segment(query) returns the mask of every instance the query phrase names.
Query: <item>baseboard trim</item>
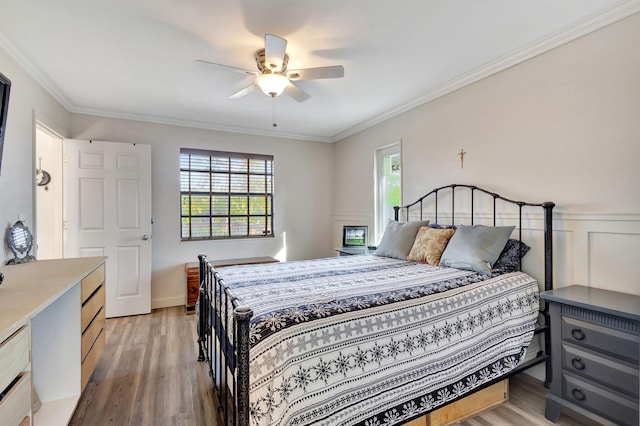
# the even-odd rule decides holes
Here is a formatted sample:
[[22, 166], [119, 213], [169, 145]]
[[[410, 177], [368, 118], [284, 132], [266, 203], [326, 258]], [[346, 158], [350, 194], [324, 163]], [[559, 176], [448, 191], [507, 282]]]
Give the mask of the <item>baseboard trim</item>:
[[151, 301], [151, 309], [157, 309], [164, 308], [176, 306], [183, 306], [185, 301], [183, 296], [178, 297], [172, 297], [159, 299], [155, 299]]

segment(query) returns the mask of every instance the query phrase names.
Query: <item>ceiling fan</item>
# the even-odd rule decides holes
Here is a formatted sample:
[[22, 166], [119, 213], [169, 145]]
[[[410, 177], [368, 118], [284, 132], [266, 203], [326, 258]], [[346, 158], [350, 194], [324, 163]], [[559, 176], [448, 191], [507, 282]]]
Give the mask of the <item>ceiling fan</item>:
[[345, 75], [343, 65], [291, 70], [287, 69], [289, 57], [286, 52], [287, 40], [271, 34], [265, 34], [265, 48], [256, 52], [255, 57], [258, 71], [253, 71], [226, 65], [219, 64], [198, 59], [197, 62], [240, 73], [255, 76], [254, 82], [228, 97], [234, 99], [240, 98], [250, 93], [258, 86], [266, 95], [275, 98], [284, 92], [300, 103], [310, 98], [308, 94], [299, 88], [294, 82], [301, 80], [323, 79], [330, 78], [341, 78]]

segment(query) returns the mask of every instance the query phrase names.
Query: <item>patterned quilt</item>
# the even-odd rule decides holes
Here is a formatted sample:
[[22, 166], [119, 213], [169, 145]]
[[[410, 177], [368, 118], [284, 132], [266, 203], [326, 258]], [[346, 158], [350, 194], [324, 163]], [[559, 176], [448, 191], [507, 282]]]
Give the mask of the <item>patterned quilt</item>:
[[252, 425], [394, 425], [419, 416], [512, 370], [521, 362], [532, 338], [538, 311], [538, 284], [532, 277], [520, 272], [496, 276], [483, 276], [472, 272], [374, 256], [346, 256], [325, 259], [221, 268], [218, 272], [240, 304], [252, 307], [250, 363], [250, 405]]

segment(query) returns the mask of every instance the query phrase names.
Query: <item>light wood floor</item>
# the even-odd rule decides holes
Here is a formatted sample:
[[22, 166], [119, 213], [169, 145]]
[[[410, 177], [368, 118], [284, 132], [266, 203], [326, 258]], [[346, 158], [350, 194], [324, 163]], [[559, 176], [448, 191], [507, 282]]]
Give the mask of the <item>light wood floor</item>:
[[[185, 315], [182, 306], [155, 310], [151, 314], [136, 316], [108, 319], [106, 323], [107, 340], [105, 350], [80, 400], [70, 425], [165, 426], [221, 426], [214, 405], [205, 363], [197, 362], [197, 348], [195, 342], [196, 315]], [[459, 423], [468, 426], [490, 426], [507, 425], [530, 426], [553, 424], [544, 419], [544, 397], [547, 391], [539, 382], [522, 373], [510, 380], [510, 402]], [[562, 414], [558, 426], [573, 426], [581, 424]]]

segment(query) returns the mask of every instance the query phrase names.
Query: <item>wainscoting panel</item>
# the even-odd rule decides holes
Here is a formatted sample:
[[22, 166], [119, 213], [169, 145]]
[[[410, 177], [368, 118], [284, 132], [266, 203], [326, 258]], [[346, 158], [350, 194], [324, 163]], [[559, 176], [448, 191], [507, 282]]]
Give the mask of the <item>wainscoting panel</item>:
[[566, 260], [574, 272], [566, 277], [559, 276], [556, 287], [576, 284], [633, 294], [640, 294], [640, 214], [629, 215], [605, 214], [571, 214], [561, 213], [554, 217], [554, 227], [571, 233], [573, 249]]
[[[576, 284], [640, 295], [640, 214], [596, 214], [555, 212], [553, 224], [554, 238], [554, 284], [556, 288]], [[538, 280], [542, 285], [544, 274], [542, 268], [544, 256], [543, 245], [543, 214], [528, 213], [523, 216], [522, 239], [532, 247], [523, 260], [523, 270]], [[333, 239], [335, 248], [342, 245], [342, 226], [347, 225], [368, 225], [370, 244], [375, 244], [374, 219], [372, 213], [358, 212], [347, 212], [333, 216]], [[500, 226], [517, 224], [517, 216], [510, 213], [499, 216], [496, 224]], [[492, 217], [490, 213], [477, 213], [473, 223], [491, 225]], [[463, 215], [456, 215], [456, 223], [470, 223], [470, 217]], [[451, 217], [445, 210], [438, 215], [443, 219]], [[518, 235], [517, 228], [513, 235], [515, 239]], [[411, 220], [416, 219], [412, 213]]]
[[[614, 233], [592, 232], [588, 235], [589, 253], [588, 266], [589, 286], [632, 293], [634, 289], [630, 288], [635, 284], [635, 290], [640, 291], [640, 239], [640, 234], [630, 233], [626, 234]], [[626, 286], [630, 286], [627, 290]]]

